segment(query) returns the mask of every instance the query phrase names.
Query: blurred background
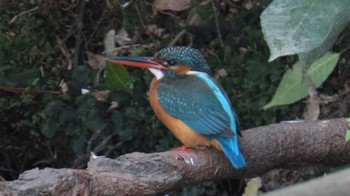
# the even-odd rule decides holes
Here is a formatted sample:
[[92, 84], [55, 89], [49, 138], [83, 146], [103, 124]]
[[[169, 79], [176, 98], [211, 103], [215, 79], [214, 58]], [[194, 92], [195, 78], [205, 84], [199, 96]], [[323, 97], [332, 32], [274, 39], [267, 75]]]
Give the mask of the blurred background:
[[[151, 56], [160, 49], [172, 45], [180, 45], [194, 47], [201, 51], [209, 63], [216, 79], [221, 83], [228, 94], [239, 120], [241, 130], [287, 120], [302, 119], [306, 104], [305, 100], [286, 106], [273, 107], [267, 110], [262, 109], [271, 99], [284, 73], [297, 61], [297, 57], [283, 57], [268, 64], [269, 50], [261, 32], [259, 16], [271, 0], [212, 0], [192, 1], [180, 0], [173, 4], [160, 0], [131, 1], [115, 0], [16, 0], [14, 1], [0, 1], [0, 177], [6, 180], [15, 180], [23, 171], [37, 167], [70, 168], [85, 168], [91, 152], [113, 158], [128, 153], [137, 151], [147, 153], [165, 151], [181, 145], [155, 116], [148, 101], [148, 86], [153, 76], [145, 70], [115, 66], [116, 71], [120, 74], [112, 81], [107, 79], [105, 67], [97, 62], [93, 54], [118, 55]], [[237, 180], [217, 182], [209, 182], [175, 191], [170, 194], [193, 195], [241, 195], [245, 182]], [[349, 53], [346, 51], [332, 74], [318, 91], [330, 95], [341, 92], [349, 82], [350, 69], [347, 65]], [[331, 118], [347, 116], [349, 111], [349, 92], [338, 100], [321, 106], [321, 118]], [[349, 34], [344, 33], [341, 40], [334, 45], [333, 50], [338, 51], [346, 47], [345, 40], [349, 40]], [[262, 191], [270, 190], [279, 185], [271, 185], [269, 180], [263, 183]], [[288, 171], [285, 178], [300, 180], [299, 175]]]

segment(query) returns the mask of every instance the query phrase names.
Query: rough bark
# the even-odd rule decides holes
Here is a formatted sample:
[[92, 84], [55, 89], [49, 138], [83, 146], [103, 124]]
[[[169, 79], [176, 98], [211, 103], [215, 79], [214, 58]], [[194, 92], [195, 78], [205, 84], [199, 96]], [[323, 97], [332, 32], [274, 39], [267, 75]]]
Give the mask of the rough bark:
[[322, 177], [317, 178], [304, 183], [302, 183], [288, 187], [275, 191], [269, 193], [264, 195], [265, 196], [300, 196], [298, 195], [307, 196], [329, 196], [333, 195], [340, 196], [350, 196], [350, 168], [345, 170], [341, 171]]
[[240, 146], [247, 162], [247, 168], [239, 170], [234, 170], [224, 155], [213, 149], [205, 149], [189, 151], [164, 152], [148, 154], [136, 152], [124, 155], [116, 159], [111, 159], [91, 156], [87, 169], [83, 170], [65, 169], [55, 169], [47, 168], [43, 170], [34, 169], [24, 172], [17, 181], [5, 182], [0, 182], [0, 194], [35, 195], [41, 194], [48, 195], [134, 195], [163, 193], [179, 187], [204, 181], [228, 178], [243, 178], [259, 176], [272, 169], [279, 168], [302, 167], [310, 165], [337, 166], [350, 163], [350, 142], [345, 142], [344, 136], [349, 124], [343, 119], [334, 119], [314, 122], [282, 123], [251, 129], [243, 131], [243, 136], [240, 140]]

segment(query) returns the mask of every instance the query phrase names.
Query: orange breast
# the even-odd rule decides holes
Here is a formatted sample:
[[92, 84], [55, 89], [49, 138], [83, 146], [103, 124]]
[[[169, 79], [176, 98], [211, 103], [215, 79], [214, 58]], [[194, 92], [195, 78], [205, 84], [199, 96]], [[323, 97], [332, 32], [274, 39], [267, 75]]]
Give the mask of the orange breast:
[[193, 130], [179, 119], [176, 118], [168, 114], [161, 105], [158, 98], [156, 91], [156, 88], [159, 82], [159, 80], [155, 79], [153, 79], [151, 83], [150, 90], [150, 102], [153, 109], [158, 118], [167, 126], [167, 128], [171, 130], [177, 139], [179, 139], [186, 147], [209, 146], [213, 146], [217, 148], [217, 149], [221, 149], [220, 144], [216, 141], [218, 140], [210, 140], [205, 136], [200, 134]]

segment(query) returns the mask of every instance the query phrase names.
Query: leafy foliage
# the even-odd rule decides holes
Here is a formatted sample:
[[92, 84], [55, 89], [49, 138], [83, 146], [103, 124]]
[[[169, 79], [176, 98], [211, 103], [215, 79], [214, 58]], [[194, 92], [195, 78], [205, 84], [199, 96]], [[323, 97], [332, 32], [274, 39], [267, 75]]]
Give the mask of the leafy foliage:
[[265, 38], [269, 46], [271, 53], [269, 60], [271, 61], [281, 56], [287, 55], [298, 54], [302, 64], [310, 65], [315, 60], [324, 55], [332, 46], [341, 32], [342, 32], [350, 20], [350, 2], [346, 0], [335, 0], [330, 4], [325, 0], [313, 0], [309, 1], [297, 0], [274, 0], [264, 11], [261, 16], [261, 23]]
[[[264, 36], [269, 46], [271, 53], [269, 60], [271, 61], [281, 56], [287, 55], [298, 54], [300, 63], [295, 65], [293, 70], [286, 73], [279, 86], [272, 100], [263, 108], [266, 109], [275, 105], [280, 105], [293, 103], [308, 95], [307, 89], [311, 86], [318, 88], [333, 70], [336, 62], [323, 66], [322, 72], [317, 69], [311, 70], [310, 65], [325, 54], [332, 47], [340, 33], [343, 31], [350, 20], [350, 5], [349, 1], [343, 0], [336, 0], [329, 6], [326, 1], [321, 0], [303, 1], [279, 0], [274, 0], [264, 11], [261, 16], [261, 23]], [[317, 82], [314, 78], [318, 78]], [[312, 71], [312, 76], [309, 75]]]
[[[290, 104], [295, 102], [301, 99], [306, 97], [308, 94], [308, 86], [309, 86], [308, 82], [305, 78], [302, 73], [302, 66], [300, 62], [294, 64], [292, 69], [288, 70], [284, 75], [271, 102], [262, 108], [267, 109], [274, 106], [281, 105]], [[339, 54], [327, 54], [315, 62], [310, 66], [306, 73], [306, 75], [312, 84], [316, 88], [320, 87], [322, 83], [326, 80], [335, 67], [337, 63], [339, 58]]]

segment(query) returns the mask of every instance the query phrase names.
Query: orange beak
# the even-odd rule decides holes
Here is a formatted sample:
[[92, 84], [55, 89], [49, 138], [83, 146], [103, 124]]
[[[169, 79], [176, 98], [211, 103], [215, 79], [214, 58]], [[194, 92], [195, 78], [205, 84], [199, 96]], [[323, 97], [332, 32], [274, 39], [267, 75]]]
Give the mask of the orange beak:
[[137, 67], [144, 68], [152, 68], [160, 70], [164, 70], [169, 68], [166, 67], [162, 64], [156, 61], [155, 61], [153, 57], [127, 57], [117, 56], [115, 57], [107, 57], [111, 62], [119, 64]]

